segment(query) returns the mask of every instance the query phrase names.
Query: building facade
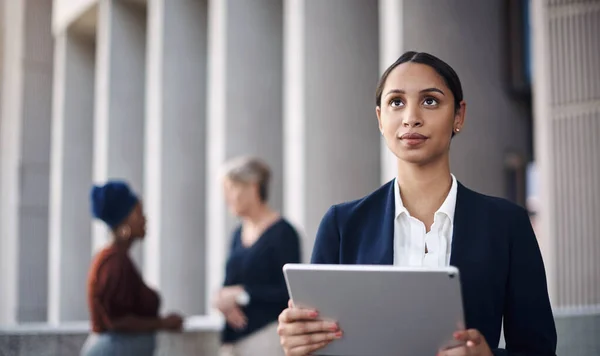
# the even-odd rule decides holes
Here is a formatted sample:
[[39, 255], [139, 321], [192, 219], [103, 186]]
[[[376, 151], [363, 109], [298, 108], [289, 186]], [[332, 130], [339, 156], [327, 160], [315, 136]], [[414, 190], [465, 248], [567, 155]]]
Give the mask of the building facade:
[[450, 63], [461, 77], [467, 103], [466, 129], [452, 143], [452, 171], [462, 183], [478, 191], [523, 202], [525, 164], [534, 158], [541, 178], [539, 239], [545, 259], [551, 297], [557, 313], [600, 314], [600, 239], [595, 232], [600, 230], [600, 147], [596, 138], [600, 132], [600, 42], [600, 1], [532, 0], [530, 4], [533, 68], [532, 99], [515, 94], [510, 82], [511, 30], [511, 1], [497, 0], [416, 1], [382, 0], [2, 0], [0, 164], [0, 324], [31, 322], [61, 323], [87, 320], [85, 282], [91, 255], [107, 241], [108, 231], [90, 219], [88, 193], [90, 185], [111, 178], [127, 179], [143, 197], [148, 220], [148, 235], [133, 253], [146, 279], [163, 293], [164, 309], [177, 309], [188, 315], [211, 315], [210, 297], [222, 280], [229, 237], [234, 221], [228, 214], [221, 193], [219, 170], [224, 160], [245, 153], [265, 158], [273, 170], [272, 204], [304, 232], [304, 257], [308, 260], [318, 223], [329, 205], [360, 197], [395, 176], [395, 162], [379, 136], [375, 114], [374, 91], [379, 74], [405, 50], [429, 51]]

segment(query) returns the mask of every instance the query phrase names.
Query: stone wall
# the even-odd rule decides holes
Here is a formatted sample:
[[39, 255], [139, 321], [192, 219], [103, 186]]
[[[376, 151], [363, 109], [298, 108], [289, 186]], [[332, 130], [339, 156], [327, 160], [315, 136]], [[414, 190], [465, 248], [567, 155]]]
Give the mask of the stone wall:
[[[70, 327], [53, 328], [45, 327], [20, 327], [11, 331], [5, 329], [0, 331], [0, 356], [77, 356], [87, 336], [86, 326], [84, 325], [78, 328]], [[557, 355], [578, 356], [585, 356], [600, 355], [600, 325], [600, 314], [593, 315], [556, 315], [556, 323], [558, 338]], [[159, 333], [157, 356], [214, 356], [218, 355], [219, 341], [218, 328], [212, 328], [208, 324], [203, 326], [189, 327], [182, 333]], [[500, 346], [504, 346], [503, 340]]]
[[[81, 349], [88, 335], [89, 330], [88, 323], [66, 323], [59, 326], [54, 326], [47, 324], [24, 324], [9, 328], [0, 328], [0, 356], [78, 356]], [[179, 333], [159, 332], [158, 337], [158, 347], [155, 356], [213, 356], [217, 355], [220, 341], [219, 334], [222, 325], [220, 320], [207, 317], [191, 317], [186, 322], [183, 332]]]

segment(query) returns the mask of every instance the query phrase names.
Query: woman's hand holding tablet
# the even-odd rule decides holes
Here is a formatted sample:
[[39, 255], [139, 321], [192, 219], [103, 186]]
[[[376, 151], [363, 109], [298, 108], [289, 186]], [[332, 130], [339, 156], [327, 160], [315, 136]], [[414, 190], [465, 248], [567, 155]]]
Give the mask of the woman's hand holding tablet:
[[342, 332], [336, 323], [328, 321], [319, 320], [318, 312], [314, 310], [298, 308], [294, 307], [290, 299], [287, 308], [280, 314], [279, 319], [278, 333], [286, 356], [302, 356], [309, 355], [318, 350], [323, 348], [333, 341], [342, 337]]
[[493, 354], [483, 335], [476, 329], [468, 329], [470, 330], [458, 331], [454, 334], [454, 339], [461, 341], [466, 344], [461, 346], [445, 350], [439, 352], [437, 356], [493, 356]]

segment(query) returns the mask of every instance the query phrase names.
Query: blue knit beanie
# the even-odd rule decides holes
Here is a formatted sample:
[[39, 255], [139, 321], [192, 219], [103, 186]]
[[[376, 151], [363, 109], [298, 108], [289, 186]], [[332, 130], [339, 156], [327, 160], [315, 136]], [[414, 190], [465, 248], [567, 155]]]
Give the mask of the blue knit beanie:
[[91, 206], [91, 210], [94, 217], [103, 221], [110, 227], [114, 229], [126, 219], [133, 210], [139, 200], [124, 181], [108, 181], [104, 186], [93, 186], [90, 193]]

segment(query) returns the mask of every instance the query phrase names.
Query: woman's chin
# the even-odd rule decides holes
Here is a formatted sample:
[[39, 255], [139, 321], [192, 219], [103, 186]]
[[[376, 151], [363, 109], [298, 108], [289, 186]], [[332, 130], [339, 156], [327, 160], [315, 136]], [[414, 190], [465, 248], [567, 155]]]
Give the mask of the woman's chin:
[[401, 150], [401, 152], [393, 152], [399, 160], [406, 163], [417, 166], [424, 166], [432, 163], [437, 161], [442, 155], [438, 155], [432, 154], [423, 150], [411, 150], [409, 151]]
[[419, 166], [424, 165], [431, 161], [431, 158], [421, 152], [417, 152], [413, 151], [414, 152], [400, 152], [402, 153], [396, 155], [400, 161], [414, 165], [415, 165]]
[[234, 216], [238, 218], [241, 218], [245, 216], [246, 211], [242, 209], [238, 209], [232, 208], [231, 210], [230, 208], [230, 213]]

